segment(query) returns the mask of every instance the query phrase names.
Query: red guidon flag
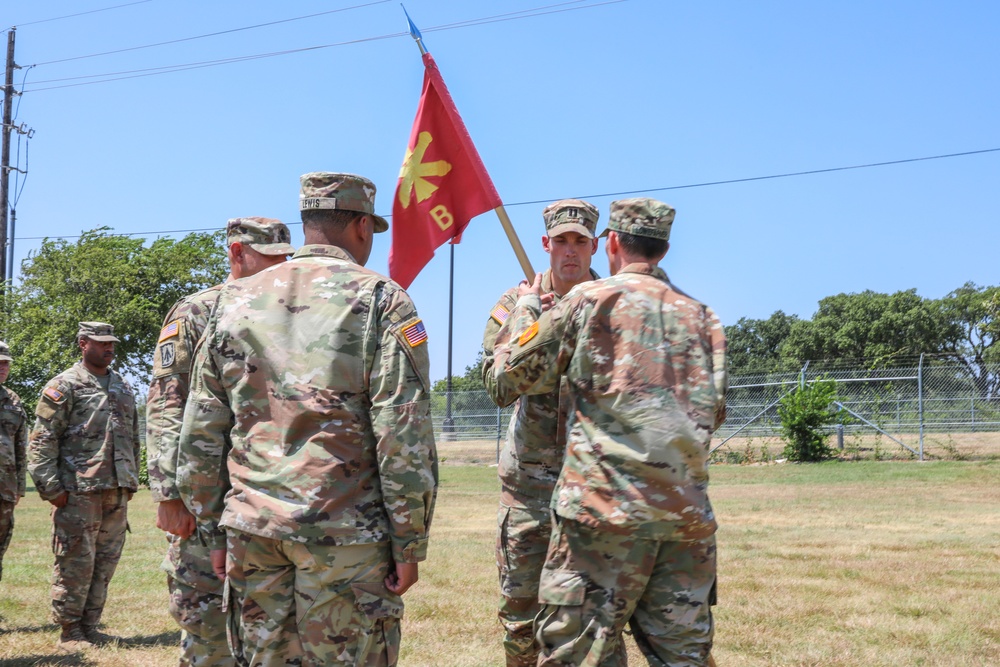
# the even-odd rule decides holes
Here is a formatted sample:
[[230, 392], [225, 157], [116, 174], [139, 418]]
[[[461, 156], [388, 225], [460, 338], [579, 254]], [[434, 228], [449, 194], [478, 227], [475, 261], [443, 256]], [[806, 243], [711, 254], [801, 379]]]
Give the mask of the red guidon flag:
[[424, 53], [425, 72], [421, 96], [393, 202], [392, 241], [389, 257], [389, 271], [391, 278], [406, 288], [432, 257], [439, 246], [460, 236], [471, 218], [501, 205], [501, 200], [481, 160], [433, 59], [429, 53]]

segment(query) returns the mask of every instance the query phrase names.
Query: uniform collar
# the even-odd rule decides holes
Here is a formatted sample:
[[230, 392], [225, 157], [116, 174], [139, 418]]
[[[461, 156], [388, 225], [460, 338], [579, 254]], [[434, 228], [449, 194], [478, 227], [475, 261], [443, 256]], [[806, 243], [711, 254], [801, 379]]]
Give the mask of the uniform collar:
[[[554, 289], [552, 285], [552, 270], [551, 267], [542, 274], [541, 291], [542, 295], [550, 292], [554, 293]], [[591, 268], [589, 270], [590, 276], [590, 280], [596, 280], [601, 277]], [[564, 297], [566, 295], [556, 295], [560, 298]]]
[[665, 282], [669, 282], [666, 272], [660, 266], [643, 262], [636, 262], [623, 266], [618, 273], [633, 273], [651, 276]]
[[338, 246], [319, 244], [302, 245], [293, 255], [293, 259], [301, 257], [330, 257], [344, 260], [357, 264], [356, 260], [349, 252]]

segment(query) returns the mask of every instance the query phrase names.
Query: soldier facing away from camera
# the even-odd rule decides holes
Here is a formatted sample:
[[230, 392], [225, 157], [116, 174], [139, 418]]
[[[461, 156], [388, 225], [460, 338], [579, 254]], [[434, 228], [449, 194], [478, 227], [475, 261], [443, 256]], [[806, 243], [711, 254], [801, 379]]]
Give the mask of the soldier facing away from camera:
[[538, 275], [532, 285], [522, 284], [517, 305], [498, 335], [494, 369], [498, 385], [509, 391], [528, 394], [551, 392], [565, 375], [571, 402], [565, 458], [551, 503], [555, 521], [540, 584], [536, 638], [541, 648], [538, 666], [588, 667], [626, 665], [627, 659], [621, 635], [627, 625], [651, 666], [698, 667], [709, 664], [713, 633], [712, 613], [716, 576], [716, 522], [707, 494], [709, 441], [725, 414], [725, 340], [721, 323], [710, 309], [674, 287], [658, 264], [666, 254], [674, 210], [662, 202], [643, 198], [613, 202], [605, 236], [611, 277], [584, 283], [543, 314]]
[[[184, 408], [187, 401], [194, 349], [204, 330], [223, 285], [217, 285], [179, 300], [166, 315], [154, 356], [153, 377], [147, 398], [146, 433], [147, 460], [152, 498], [157, 503], [157, 526], [168, 533], [168, 551], [162, 566], [167, 573], [170, 612], [181, 628], [180, 667], [225, 667], [235, 664], [227, 640], [227, 615], [222, 611], [223, 583], [213, 569], [208, 546], [192, 536], [195, 528], [194, 517], [186, 509], [177, 489], [176, 476], [178, 448]], [[294, 251], [287, 226], [277, 220], [258, 217], [229, 219], [226, 230], [230, 280], [244, 278], [283, 261]]]
[[424, 560], [437, 483], [437, 462], [430, 415], [427, 334], [408, 294], [393, 281], [365, 268], [375, 233], [388, 230], [388, 223], [374, 212], [375, 186], [367, 179], [349, 174], [320, 172], [303, 175], [300, 202], [306, 244], [286, 262], [224, 287], [196, 355], [180, 444], [179, 491], [216, 555], [226, 549], [226, 572], [233, 597], [227, 601], [238, 629], [234, 653], [238, 661], [256, 665], [396, 665], [404, 594], [418, 579], [418, 563]]
[[106, 601], [107, 589], [121, 555], [127, 527], [127, 504], [138, 487], [139, 435], [134, 391], [121, 375], [110, 369], [117, 341], [112, 325], [101, 322], [80, 322], [77, 339], [83, 359], [48, 382], [37, 403], [35, 424], [29, 438], [28, 470], [41, 497], [53, 505], [53, 545], [55, 564], [52, 585], [52, 617], [62, 628], [58, 647], [72, 651], [117, 640], [97, 630]]
[[[565, 385], [546, 394], [520, 396], [495, 382], [493, 352], [497, 334], [518, 299], [518, 287], [504, 293], [492, 310], [484, 332], [482, 370], [484, 383], [492, 399], [503, 408], [517, 400], [498, 467], [501, 490], [498, 514], [496, 557], [500, 580], [501, 598], [498, 615], [505, 631], [504, 646], [508, 667], [534, 667], [539, 653], [534, 640], [533, 621], [539, 610], [538, 587], [551, 530], [550, 500], [562, 463], [566, 439], [565, 426], [569, 397]], [[549, 205], [542, 213], [547, 234], [542, 236], [542, 245], [550, 257], [550, 268], [542, 274], [540, 290], [544, 309], [558, 302], [576, 285], [599, 276], [589, 267], [597, 249], [596, 226], [600, 213], [591, 203], [568, 198]]]
[[10, 365], [13, 359], [8, 344], [0, 340], [0, 579], [2, 579], [2, 561], [10, 543], [14, 527], [14, 509], [25, 493], [27, 430], [27, 416], [22, 406], [21, 400], [17, 394], [3, 385], [6, 381], [10, 371]]

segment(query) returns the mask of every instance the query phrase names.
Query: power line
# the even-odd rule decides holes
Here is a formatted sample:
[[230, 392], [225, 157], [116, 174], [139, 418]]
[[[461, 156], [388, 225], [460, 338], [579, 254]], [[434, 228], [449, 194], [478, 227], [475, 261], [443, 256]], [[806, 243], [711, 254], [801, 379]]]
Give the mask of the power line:
[[375, 0], [375, 1], [357, 5], [301, 16], [221, 31], [149, 44], [78, 56], [36, 63], [36, 66], [41, 66], [92, 58], [102, 56], [128, 52], [207, 38], [270, 26], [312, 18], [386, 3], [391, 0]]
[[146, 3], [154, 0], [139, 0], [137, 1], [98, 9], [40, 20], [18, 24], [19, 27], [44, 23], [69, 18], [107, 11], [111, 10]]
[[[31, 88], [26, 92], [36, 92], [88, 85], [92, 85], [121, 80], [217, 66], [250, 60], [268, 58], [380, 40], [397, 38], [407, 36], [408, 32], [391, 33], [327, 44], [280, 51], [189, 63], [126, 71], [35, 81], [33, 85], [98, 78], [98, 81], [89, 81], [37, 88]], [[563, 7], [568, 4], [576, 4], [587, 0], [572, 0], [572, 1], [543, 6], [517, 12], [494, 15], [426, 28], [423, 32], [433, 32], [466, 28], [475, 26], [593, 8], [611, 4], [618, 4], [629, 0], [613, 0], [572, 7]]]
[[[588, 199], [629, 195], [732, 184], [819, 174], [850, 170], [862, 169], [960, 157], [990, 153], [1000, 152], [1000, 147], [970, 151], [868, 163], [857, 165], [845, 166], [734, 179], [713, 181], [690, 184], [597, 194], [583, 195], [571, 198]], [[205, 232], [219, 231], [219, 227], [173, 230], [160, 230], [114, 234], [118, 236], [132, 236]], [[510, 207], [549, 203], [556, 198], [505, 203], [505, 206]], [[32, 237], [20, 237], [15, 240], [75, 239], [84, 236], [80, 235]], [[298, 225], [302, 222], [291, 222], [287, 225]], [[391, 214], [383, 214], [382, 217], [391, 218]]]

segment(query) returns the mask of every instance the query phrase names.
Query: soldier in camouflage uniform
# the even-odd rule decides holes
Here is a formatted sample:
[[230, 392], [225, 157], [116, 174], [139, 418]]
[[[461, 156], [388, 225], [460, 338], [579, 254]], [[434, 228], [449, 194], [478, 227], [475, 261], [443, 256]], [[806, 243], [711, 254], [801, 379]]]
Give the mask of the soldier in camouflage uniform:
[[[504, 645], [508, 667], [535, 667], [539, 653], [534, 641], [533, 621], [539, 610], [538, 587], [551, 530], [549, 505], [563, 458], [568, 393], [565, 386], [543, 395], [520, 396], [499, 386], [493, 375], [493, 352], [497, 334], [517, 301], [519, 288], [515, 287], [504, 293], [492, 310], [484, 332], [482, 370], [484, 383], [492, 399], [501, 407], [517, 402], [499, 462], [498, 473], [501, 483], [496, 550], [501, 592], [498, 616], [505, 630]], [[596, 207], [582, 200], [569, 199], [552, 203], [543, 212], [546, 233], [542, 238], [543, 247], [550, 256], [550, 268], [542, 274], [541, 290], [545, 308], [559, 301], [577, 284], [599, 277], [589, 266], [597, 248], [596, 229], [599, 213]]]
[[721, 324], [712, 311], [672, 285], [658, 264], [665, 254], [675, 210], [658, 201], [642, 198], [612, 202], [606, 245], [611, 277], [582, 284], [552, 309], [542, 314], [538, 276], [532, 286], [522, 285], [517, 305], [499, 334], [495, 357], [496, 382], [507, 391], [529, 394], [550, 393], [566, 375], [571, 402], [566, 455], [552, 500], [555, 523], [539, 588], [540, 610], [536, 638], [541, 648], [539, 666], [601, 667], [627, 664], [621, 634], [627, 624], [650, 665], [701, 666], [708, 664], [713, 632], [711, 609], [716, 575], [715, 519], [707, 494], [708, 445], [725, 412], [725, 340]]
[[[14, 526], [14, 508], [25, 493], [26, 453], [27, 435], [27, 417], [18, 395], [8, 388], [0, 386], [0, 579], [2, 579], [2, 560], [10, 543]], [[5, 342], [0, 341], [0, 385], [5, 382], [9, 374], [12, 359], [9, 347]]]
[[180, 494], [197, 519], [199, 533], [212, 547], [214, 556], [227, 548], [225, 568], [230, 589], [231, 641], [239, 665], [394, 665], [397, 661], [404, 593], [417, 579], [419, 561], [424, 560], [437, 483], [437, 465], [429, 405], [427, 334], [408, 294], [392, 281], [365, 268], [375, 233], [387, 230], [387, 221], [374, 214], [374, 184], [360, 176], [322, 172], [303, 175], [300, 205], [306, 242], [289, 261], [224, 287], [195, 357], [191, 392], [184, 416], [177, 479]]
[[[208, 546], [191, 537], [195, 527], [193, 517], [186, 509], [178, 493], [175, 479], [180, 431], [189, 388], [189, 381], [194, 349], [206, 326], [222, 285], [217, 285], [182, 299], [172, 307], [165, 319], [154, 356], [153, 376], [147, 399], [146, 440], [149, 477], [153, 500], [157, 503], [157, 525], [168, 533], [168, 551], [162, 566], [166, 572], [170, 601], [169, 610], [181, 628], [180, 667], [227, 667], [234, 664], [227, 641], [227, 618], [222, 609], [223, 582], [213, 570]], [[231, 269], [231, 280], [247, 277], [282, 261], [295, 250], [290, 244], [290, 232], [284, 224], [275, 219], [253, 217], [230, 219], [227, 225], [227, 253]]]
[[35, 413], [37, 419], [29, 437], [28, 470], [41, 497], [53, 505], [53, 546], [55, 561], [52, 589], [53, 620], [62, 626], [59, 647], [70, 651], [115, 640], [97, 630], [106, 600], [107, 589], [122, 552], [127, 526], [127, 503], [137, 489], [140, 446], [134, 391], [122, 376], [108, 368], [114, 358], [114, 328], [108, 323], [81, 321], [77, 336], [83, 360], [49, 381], [40, 396]]

